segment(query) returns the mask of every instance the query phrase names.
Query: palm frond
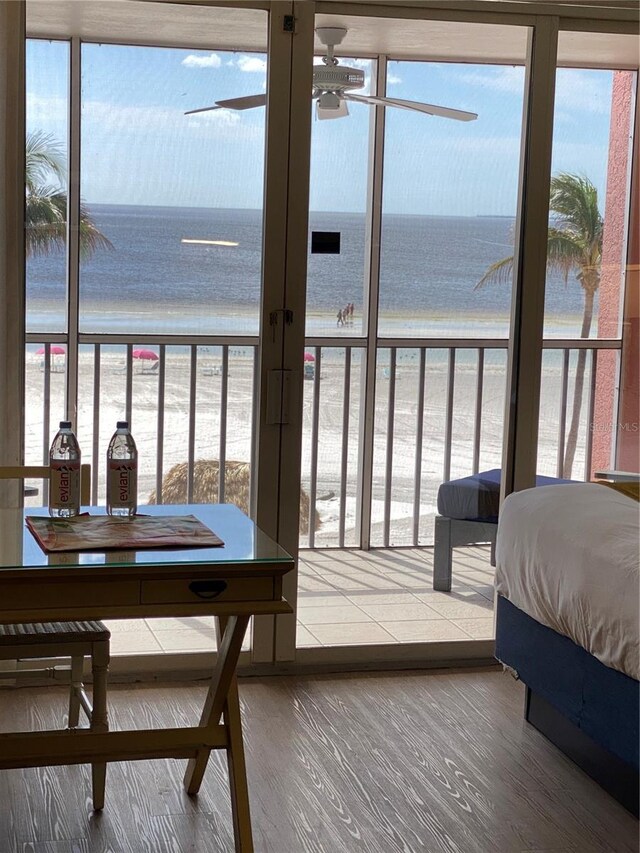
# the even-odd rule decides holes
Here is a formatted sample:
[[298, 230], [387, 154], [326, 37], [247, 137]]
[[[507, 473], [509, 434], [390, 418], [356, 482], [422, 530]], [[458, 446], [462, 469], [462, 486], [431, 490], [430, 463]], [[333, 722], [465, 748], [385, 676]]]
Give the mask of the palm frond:
[[[591, 290], [597, 289], [599, 281], [599, 266], [601, 262], [603, 222], [598, 206], [597, 189], [587, 177], [560, 172], [551, 179], [550, 208], [552, 223], [548, 230], [547, 266], [561, 272], [567, 284], [570, 272], [575, 269], [577, 278], [582, 286]], [[489, 267], [473, 289], [478, 289], [489, 283], [507, 283], [511, 281], [513, 272], [513, 256], [496, 262]]]
[[496, 262], [489, 267], [481, 278], [474, 287], [474, 291], [480, 289], [487, 284], [494, 283], [511, 283], [513, 275], [513, 265], [514, 257], [510, 256], [502, 259]]
[[66, 214], [66, 199], [62, 193], [49, 187], [39, 187], [34, 186], [27, 193], [25, 205], [25, 243], [27, 256], [49, 254], [54, 251], [65, 250], [67, 233]]
[[601, 244], [603, 222], [598, 206], [598, 200], [597, 189], [587, 177], [568, 173], [560, 173], [552, 177], [550, 191], [550, 211], [558, 216], [558, 224], [563, 230], [567, 230], [581, 236], [585, 243], [591, 246]]
[[568, 281], [568, 276], [572, 269], [580, 269], [588, 256], [588, 251], [580, 237], [568, 231], [550, 227], [548, 232], [547, 255], [548, 267], [559, 271], [564, 275], [565, 285]]
[[27, 134], [25, 152], [25, 182], [28, 189], [43, 184], [50, 178], [51, 173], [63, 186], [66, 182], [65, 157], [63, 148], [52, 136], [41, 131], [36, 131]]
[[96, 249], [104, 249], [113, 250], [114, 246], [106, 236], [100, 232], [87, 210], [85, 206], [81, 203], [79, 224], [80, 236], [80, 258], [85, 259], [91, 256]]
[[[67, 244], [67, 196], [62, 190], [45, 186], [35, 186], [26, 194], [25, 211], [25, 240], [27, 256], [44, 255], [65, 249]], [[80, 213], [80, 249], [81, 257], [87, 259], [97, 248], [114, 249], [113, 245], [97, 228], [85, 206], [81, 204]]]

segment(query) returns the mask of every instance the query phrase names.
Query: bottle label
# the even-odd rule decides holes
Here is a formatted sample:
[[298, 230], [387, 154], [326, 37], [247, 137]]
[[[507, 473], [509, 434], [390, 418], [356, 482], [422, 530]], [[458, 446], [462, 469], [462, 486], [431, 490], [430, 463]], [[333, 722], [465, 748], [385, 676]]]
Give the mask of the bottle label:
[[135, 506], [137, 502], [137, 460], [109, 460], [108, 465], [108, 481], [107, 485], [108, 505], [116, 507], [128, 507]]
[[50, 462], [50, 493], [49, 506], [54, 509], [60, 509], [80, 507], [80, 460], [64, 461], [58, 461]]

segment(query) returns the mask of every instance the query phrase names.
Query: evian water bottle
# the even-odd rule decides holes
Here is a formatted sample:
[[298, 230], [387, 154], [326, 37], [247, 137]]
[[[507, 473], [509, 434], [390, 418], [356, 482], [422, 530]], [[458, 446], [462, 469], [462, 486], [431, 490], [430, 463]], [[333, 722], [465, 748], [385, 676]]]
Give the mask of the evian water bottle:
[[129, 430], [127, 421], [117, 421], [117, 428], [110, 441], [107, 452], [107, 513], [114, 516], [129, 517], [135, 516], [137, 509], [137, 449], [133, 438]]
[[81, 452], [75, 435], [72, 430], [70, 421], [61, 421], [59, 430], [53, 440], [50, 450], [49, 512], [51, 516], [65, 518], [72, 517], [78, 515], [80, 510], [80, 478]]

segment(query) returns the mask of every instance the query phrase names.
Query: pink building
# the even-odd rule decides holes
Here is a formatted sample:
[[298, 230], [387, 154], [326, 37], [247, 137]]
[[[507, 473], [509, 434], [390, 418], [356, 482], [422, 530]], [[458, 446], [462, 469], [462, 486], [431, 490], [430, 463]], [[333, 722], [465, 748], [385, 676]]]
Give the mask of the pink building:
[[[623, 344], [619, 377], [617, 370], [617, 353], [610, 351], [600, 351], [597, 368], [593, 425], [592, 470], [613, 468], [632, 471], [640, 471], [640, 413], [639, 409], [640, 359], [639, 343], [640, 307], [638, 272], [639, 256], [639, 186], [637, 168], [633, 171], [631, 187], [631, 209], [628, 232], [626, 226], [629, 175], [632, 161], [638, 163], [637, 136], [634, 153], [631, 144], [634, 124], [635, 76], [632, 72], [620, 71], [614, 75], [606, 201], [605, 206], [601, 280], [599, 294], [598, 338], [619, 337], [621, 320]], [[621, 299], [626, 269], [626, 295], [624, 306]]]

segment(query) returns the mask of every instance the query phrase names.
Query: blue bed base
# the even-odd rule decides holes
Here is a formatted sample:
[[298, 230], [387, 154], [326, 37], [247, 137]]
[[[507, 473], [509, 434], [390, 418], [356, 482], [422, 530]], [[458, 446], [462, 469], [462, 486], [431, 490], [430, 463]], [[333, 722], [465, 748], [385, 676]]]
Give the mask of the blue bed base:
[[571, 640], [540, 624], [502, 596], [498, 596], [496, 615], [496, 658], [514, 670], [528, 689], [526, 715], [529, 720], [633, 813], [638, 815], [638, 787], [640, 723], [640, 682], [606, 666]]

